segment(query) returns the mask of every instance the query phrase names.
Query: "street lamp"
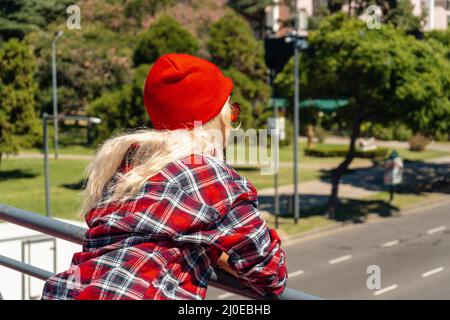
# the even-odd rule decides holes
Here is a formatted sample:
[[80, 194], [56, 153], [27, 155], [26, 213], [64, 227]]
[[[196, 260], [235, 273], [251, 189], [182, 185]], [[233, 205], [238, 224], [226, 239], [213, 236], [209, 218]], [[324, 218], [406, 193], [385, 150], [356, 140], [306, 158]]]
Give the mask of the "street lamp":
[[[47, 114], [48, 113], [43, 113], [43, 128], [44, 150], [44, 165], [45, 187], [45, 200], [46, 216], [50, 217], [51, 213], [50, 202], [49, 170], [48, 155], [48, 135], [47, 124], [49, 119], [55, 120], [55, 116]], [[82, 120], [86, 120], [90, 124], [100, 124], [102, 119], [98, 118], [85, 116], [67, 116], [63, 115], [58, 118], [77, 121]]]
[[58, 145], [59, 141], [58, 132], [58, 119], [57, 114], [58, 116], [57, 99], [57, 86], [56, 63], [56, 42], [59, 37], [63, 34], [63, 30], [56, 32], [54, 37], [52, 41], [52, 81], [53, 101], [53, 105], [54, 137], [54, 156], [56, 160], [58, 157]]
[[297, 225], [300, 215], [300, 203], [298, 187], [299, 181], [299, 171], [298, 167], [299, 155], [299, 149], [298, 142], [300, 122], [299, 117], [299, 51], [307, 47], [307, 42], [301, 35], [306, 33], [308, 25], [307, 20], [308, 18], [307, 13], [303, 8], [297, 11], [295, 18], [295, 27], [290, 36], [286, 38], [286, 42], [293, 42], [294, 46], [294, 134], [294, 173], [294, 213], [294, 220]]

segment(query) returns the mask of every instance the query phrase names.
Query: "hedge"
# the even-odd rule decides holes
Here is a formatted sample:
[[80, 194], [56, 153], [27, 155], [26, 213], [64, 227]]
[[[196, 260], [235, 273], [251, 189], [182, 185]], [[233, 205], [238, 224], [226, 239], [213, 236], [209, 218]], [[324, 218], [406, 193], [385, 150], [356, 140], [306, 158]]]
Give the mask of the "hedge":
[[[322, 147], [319, 145], [312, 148], [306, 148], [304, 152], [305, 155], [316, 157], [345, 157], [348, 151], [348, 146], [341, 146], [337, 145], [332, 147], [328, 146], [326, 147]], [[368, 151], [363, 151], [360, 149], [356, 149], [356, 157], [362, 158], [373, 159], [377, 159], [386, 158], [389, 153], [389, 148], [379, 147], [377, 149]]]

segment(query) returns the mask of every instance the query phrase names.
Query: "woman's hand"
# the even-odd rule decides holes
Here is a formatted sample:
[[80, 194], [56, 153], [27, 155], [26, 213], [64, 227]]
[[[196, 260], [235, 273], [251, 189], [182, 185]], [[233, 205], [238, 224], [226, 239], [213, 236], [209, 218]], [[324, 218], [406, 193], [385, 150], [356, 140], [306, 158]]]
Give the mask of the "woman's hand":
[[225, 253], [223, 251], [217, 262], [217, 265], [225, 271], [235, 276], [236, 277], [238, 277], [237, 273], [233, 270], [231, 268], [228, 263], [228, 262], [229, 255]]

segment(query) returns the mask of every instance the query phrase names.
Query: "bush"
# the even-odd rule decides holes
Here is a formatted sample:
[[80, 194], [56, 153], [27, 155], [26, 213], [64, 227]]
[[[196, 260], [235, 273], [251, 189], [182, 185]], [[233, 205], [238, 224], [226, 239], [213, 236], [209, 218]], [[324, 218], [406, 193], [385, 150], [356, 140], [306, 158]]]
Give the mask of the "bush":
[[240, 103], [241, 107], [241, 123], [243, 129], [264, 127], [271, 110], [268, 110], [267, 103], [271, 95], [271, 88], [267, 83], [267, 78], [268, 70], [264, 58], [264, 50], [262, 42], [257, 41], [250, 26], [246, 20], [234, 13], [228, 13], [210, 26], [209, 33], [209, 40], [207, 43], [208, 50], [211, 56], [211, 60], [220, 68], [225, 75], [233, 80], [234, 84], [232, 96], [232, 100]]
[[316, 136], [319, 142], [320, 143], [324, 143], [326, 138], [327, 138], [329, 134], [328, 133], [325, 129], [320, 126], [316, 126], [314, 129], [315, 136]]
[[210, 26], [210, 39], [207, 44], [212, 61], [218, 65], [222, 69], [226, 69], [235, 68], [248, 76], [255, 81], [257, 79], [265, 81], [268, 72], [264, 57], [264, 50], [263, 43], [256, 40], [250, 25], [247, 21], [238, 15], [233, 13], [228, 13]]
[[402, 124], [395, 125], [388, 127], [386, 127], [380, 124], [372, 124], [369, 128], [365, 129], [364, 132], [366, 136], [372, 136], [380, 140], [391, 140], [406, 141], [412, 136], [412, 132], [409, 128]]
[[198, 41], [190, 32], [185, 29], [173, 18], [169, 16], [160, 16], [150, 27], [140, 38], [136, 49], [134, 53], [133, 59], [135, 66], [148, 63], [149, 64], [153, 63], [162, 55], [170, 53], [182, 53], [195, 55], [198, 50]]
[[413, 151], [421, 152], [425, 150], [427, 146], [430, 142], [430, 140], [426, 137], [419, 133], [417, 133], [409, 139], [409, 142], [410, 150]]
[[412, 131], [404, 125], [398, 125], [393, 128], [393, 136], [394, 140], [403, 141], [407, 141], [412, 135]]
[[[316, 157], [345, 157], [348, 151], [348, 147], [340, 145], [318, 145], [313, 148], [306, 148], [304, 152], [305, 155]], [[359, 149], [356, 150], [356, 157], [360, 158], [373, 159], [383, 159], [387, 157], [390, 149], [386, 148], [378, 147], [377, 149], [368, 151], [363, 151]]]
[[150, 66], [143, 64], [134, 70], [133, 81], [115, 90], [106, 92], [100, 97], [93, 101], [89, 106], [87, 111], [89, 115], [103, 119], [101, 123], [92, 127], [92, 132], [95, 137], [95, 142], [98, 143], [114, 134], [116, 130], [131, 129], [151, 125], [148, 117], [143, 106], [143, 85]]

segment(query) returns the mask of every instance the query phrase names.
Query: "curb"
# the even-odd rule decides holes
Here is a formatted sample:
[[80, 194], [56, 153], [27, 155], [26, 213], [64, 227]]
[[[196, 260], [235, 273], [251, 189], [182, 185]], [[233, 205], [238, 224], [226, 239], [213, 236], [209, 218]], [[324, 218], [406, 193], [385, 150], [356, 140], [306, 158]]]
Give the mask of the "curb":
[[[381, 217], [375, 214], [370, 214], [362, 224], [360, 223], [356, 224], [349, 221], [340, 222], [336, 222], [328, 226], [316, 228], [309, 231], [304, 232], [291, 235], [285, 236], [280, 237], [285, 246], [297, 241], [302, 240], [307, 240], [330, 234], [334, 232], [340, 231], [344, 231], [345, 229], [366, 224], [375, 222], [386, 221], [386, 217]], [[441, 199], [437, 199], [426, 201], [400, 211], [398, 215], [393, 217], [399, 217], [408, 215], [412, 214], [416, 214], [421, 212], [421, 210], [426, 210], [448, 204], [450, 207], [450, 197], [446, 196], [443, 196], [442, 202]]]
[[286, 236], [281, 236], [280, 238], [283, 244], [283, 246], [287, 246], [288, 245], [292, 242], [300, 240], [304, 240], [313, 238], [332, 233], [332, 231], [342, 230], [345, 226], [348, 226], [344, 223], [340, 222], [336, 222], [328, 226], [316, 228], [309, 231], [304, 232]]

